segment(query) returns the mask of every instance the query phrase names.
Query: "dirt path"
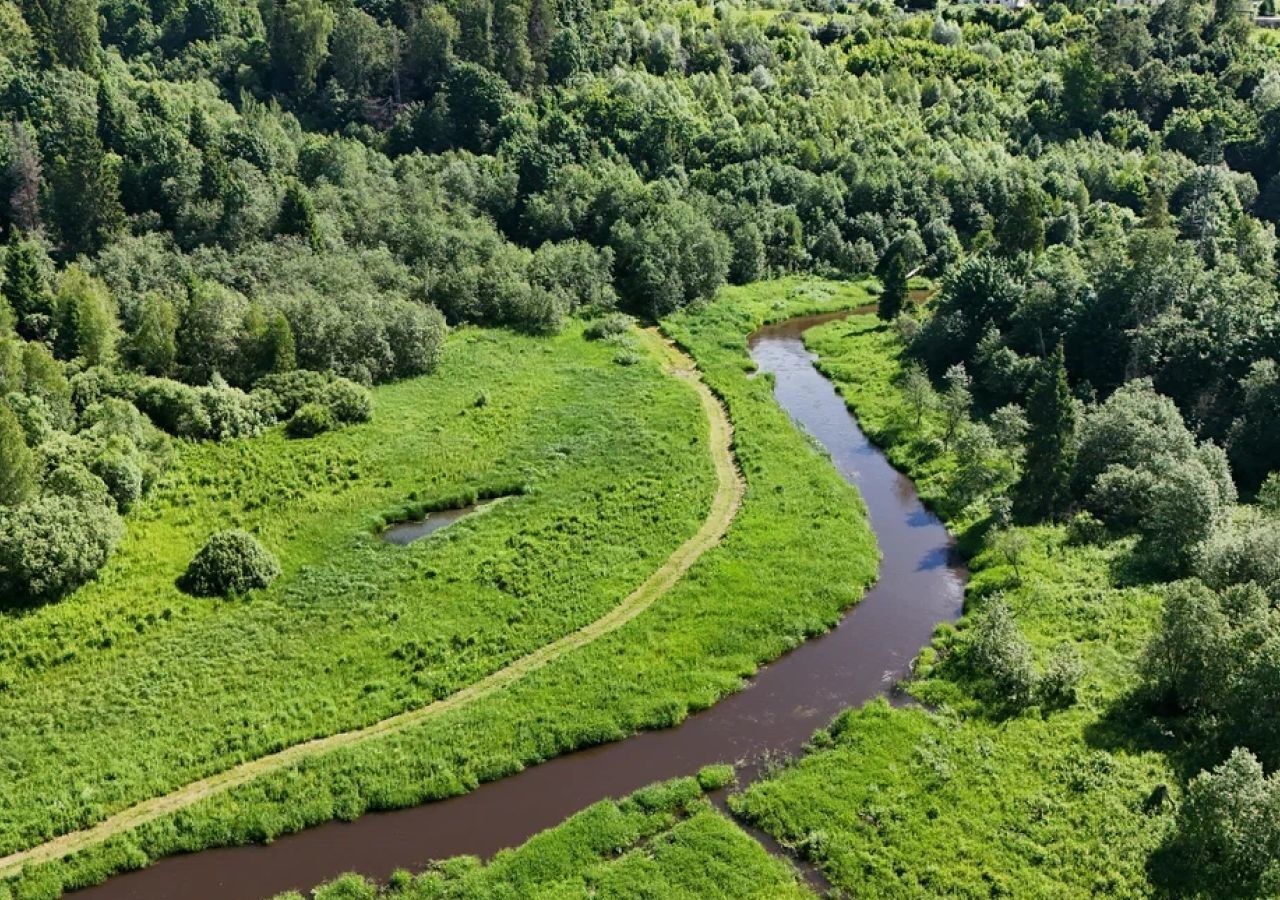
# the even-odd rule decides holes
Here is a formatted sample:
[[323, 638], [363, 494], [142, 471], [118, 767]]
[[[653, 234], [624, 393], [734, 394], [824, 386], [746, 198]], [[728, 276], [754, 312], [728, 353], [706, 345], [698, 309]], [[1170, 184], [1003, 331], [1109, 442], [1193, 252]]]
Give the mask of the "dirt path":
[[732, 452], [732, 426], [722, 406], [702, 380], [692, 360], [651, 329], [643, 336], [670, 373], [688, 382], [698, 394], [710, 424], [709, 447], [717, 476], [717, 487], [708, 516], [701, 527], [631, 594], [602, 618], [523, 657], [446, 698], [359, 729], [305, 742], [232, 768], [116, 813], [98, 824], [0, 859], [0, 878], [15, 874], [25, 866], [47, 862], [87, 849], [117, 835], [268, 774], [283, 770], [309, 757], [411, 728], [449, 711], [458, 709], [496, 692], [562, 656], [620, 628], [650, 607], [677, 583], [698, 558], [722, 539], [737, 513], [746, 490]]

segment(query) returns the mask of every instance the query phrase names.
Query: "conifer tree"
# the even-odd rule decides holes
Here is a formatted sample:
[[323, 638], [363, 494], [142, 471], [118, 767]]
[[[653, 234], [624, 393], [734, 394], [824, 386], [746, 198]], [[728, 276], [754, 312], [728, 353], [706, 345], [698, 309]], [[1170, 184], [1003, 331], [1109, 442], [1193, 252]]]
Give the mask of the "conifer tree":
[[42, 340], [49, 334], [53, 309], [53, 299], [44, 281], [39, 264], [37, 247], [32, 243], [21, 238], [15, 228], [11, 233], [6, 255], [3, 286], [0, 291], [14, 318], [14, 327], [23, 338], [29, 340]]
[[878, 304], [877, 315], [882, 321], [893, 322], [905, 308], [908, 297], [908, 289], [907, 266], [902, 253], [895, 251], [887, 262], [883, 279], [883, 291]]
[[1054, 354], [1043, 362], [1028, 400], [1027, 415], [1029, 426], [1025, 467], [1018, 489], [1018, 495], [1024, 514], [1033, 519], [1048, 519], [1059, 515], [1064, 511], [1069, 500], [1069, 490], [1075, 459], [1075, 442], [1076, 414], [1068, 383], [1063, 346], [1059, 344]]

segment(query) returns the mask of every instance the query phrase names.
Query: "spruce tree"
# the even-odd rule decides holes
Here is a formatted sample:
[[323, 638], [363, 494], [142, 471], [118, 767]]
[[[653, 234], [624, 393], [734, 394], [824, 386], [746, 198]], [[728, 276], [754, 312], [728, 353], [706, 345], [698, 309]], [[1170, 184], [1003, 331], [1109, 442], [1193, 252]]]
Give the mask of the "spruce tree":
[[16, 329], [23, 338], [29, 340], [43, 340], [50, 332], [53, 309], [53, 298], [46, 286], [40, 267], [38, 249], [33, 243], [23, 240], [15, 228], [11, 234], [6, 254], [3, 287], [0, 292], [12, 313]]
[[305, 239], [314, 250], [319, 250], [321, 245], [314, 204], [310, 194], [302, 184], [295, 180], [290, 180], [283, 198], [278, 221], [278, 229], [279, 234], [294, 235]]
[[905, 307], [908, 299], [908, 286], [907, 267], [902, 253], [895, 251], [885, 266], [885, 272], [882, 280], [884, 289], [878, 304], [877, 315], [881, 320], [889, 322], [895, 320]]
[[1025, 467], [1018, 489], [1019, 506], [1027, 517], [1037, 520], [1054, 518], [1064, 512], [1069, 500], [1069, 490], [1075, 459], [1075, 442], [1076, 414], [1068, 383], [1063, 346], [1059, 344], [1054, 354], [1043, 362], [1028, 399], [1027, 415], [1029, 426]]

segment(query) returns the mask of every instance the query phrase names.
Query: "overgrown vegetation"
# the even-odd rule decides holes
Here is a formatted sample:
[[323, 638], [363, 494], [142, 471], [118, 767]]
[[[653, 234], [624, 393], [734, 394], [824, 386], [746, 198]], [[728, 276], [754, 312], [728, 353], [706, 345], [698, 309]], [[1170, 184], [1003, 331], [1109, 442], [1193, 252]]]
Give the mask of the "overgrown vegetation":
[[[642, 789], [624, 800], [600, 802], [515, 849], [501, 852], [488, 865], [467, 857], [438, 862], [425, 874], [396, 873], [382, 889], [356, 875], [347, 875], [314, 890], [314, 900], [420, 900], [552, 896], [647, 897], [738, 900], [796, 900], [810, 896], [788, 864], [774, 858], [701, 797], [706, 785], [719, 786], [723, 773], [712, 769], [698, 775]], [[298, 900], [300, 895], [289, 892], [277, 900]]]
[[[1271, 789], [1253, 755], [1274, 754], [1269, 677], [1274, 641], [1274, 533], [1263, 512], [1229, 506], [1235, 497], [1224, 460], [1190, 436], [1174, 403], [1135, 380], [1096, 406], [1052, 402], [1063, 384], [1060, 354], [1030, 401], [1063, 413], [1030, 415], [1063, 451], [1067, 475], [1046, 491], [1053, 467], [1029, 492], [1016, 474], [1036, 456], [1036, 425], [1024, 423], [986, 459], [962, 439], [974, 429], [1005, 432], [1016, 416], [1002, 406], [977, 423], [920, 384], [899, 335], [863, 316], [815, 329], [807, 338], [866, 429], [950, 519], [973, 556], [966, 615], [956, 630], [946, 626], [917, 662], [910, 692], [930, 705], [928, 712], [876, 706], [848, 713], [815, 737], [810, 756], [734, 799], [736, 809], [818, 862], [837, 885], [855, 895], [952, 894], [984, 882], [1017, 892], [1197, 893], [1212, 896], [1266, 896], [1275, 870], [1275, 835], [1266, 825]], [[1092, 509], [1111, 526], [1082, 511], [1067, 526], [1014, 524], [1009, 517], [1029, 495], [1041, 515]], [[1162, 459], [1201, 460], [1202, 471], [1182, 482], [1170, 478]], [[1195, 778], [1183, 797], [1183, 779], [1230, 753], [1229, 762]], [[1211, 502], [1197, 503], [1194, 485], [1209, 485]], [[1198, 579], [1165, 584], [1170, 574], [1193, 573]]]
[[[83, 772], [102, 768], [90, 749], [120, 739], [111, 759], [162, 759], [173, 786], [219, 766], [226, 755], [245, 756], [297, 740], [280, 725], [281, 708], [298, 710], [298, 730], [333, 732], [444, 695], [518, 652], [513, 636], [536, 647], [613, 605], [654, 567], [703, 514], [708, 488], [701, 409], [679, 381], [659, 372], [648, 354], [634, 367], [613, 364], [611, 348], [568, 333], [552, 341], [465, 330], [453, 338], [440, 376], [378, 389], [375, 420], [300, 445], [273, 434], [229, 445], [198, 445], [178, 471], [218, 472], [223, 454], [254, 459], [266, 485], [282, 467], [281, 447], [296, 460], [347, 459], [362, 472], [404, 472], [392, 488], [380, 488], [381, 475], [347, 483], [347, 466], [291, 502], [287, 486], [249, 513], [221, 505], [225, 481], [175, 486], [201, 502], [161, 516], [200, 516], [199, 539], [186, 524], [169, 585], [217, 516], [258, 530], [283, 561], [280, 580], [234, 612], [176, 602], [130, 644], [140, 660], [159, 646], [203, 641], [218, 626], [238, 631], [225, 647], [236, 659], [216, 661], [218, 692], [237, 701], [177, 731], [147, 737], [134, 723], [82, 742]], [[768, 319], [866, 303], [862, 286], [786, 283], [731, 290], [706, 310], [667, 321], [729, 408], [748, 493], [725, 541], [705, 554], [661, 602], [631, 623], [487, 698], [404, 732], [321, 756], [107, 841], [64, 862], [29, 868], [13, 885], [36, 894], [88, 883], [162, 854], [267, 838], [322, 821], [449, 796], [579, 746], [622, 738], [638, 728], [668, 726], [739, 687], [757, 666], [833, 625], [875, 575], [874, 541], [857, 495], [790, 424], [763, 379], [750, 379], [744, 336]], [[529, 492], [427, 542], [396, 549], [373, 539], [354, 513], [336, 522], [331, 510], [365, 506], [387, 510], [389, 496], [454, 497], [489, 471], [497, 489], [527, 474]], [[30, 760], [11, 805], [29, 835], [61, 830], [25, 792], [71, 791], [80, 763], [52, 765], [34, 740], [24, 751]], [[77, 804], [77, 825], [156, 789], [115, 761], [116, 794]], [[61, 684], [67, 696], [92, 689], [78, 675], [77, 660], [29, 684]], [[285, 625], [297, 636], [296, 653], [269, 672], [276, 655], [255, 652], [254, 641], [277, 643]], [[811, 551], [815, 514], [833, 555], [814, 566]], [[423, 447], [436, 447], [440, 474], [422, 484]], [[178, 748], [209, 747], [198, 767], [176, 764]], [[557, 613], [569, 599], [590, 584], [592, 605]], [[288, 516], [317, 505], [302, 524], [287, 525]], [[41, 615], [68, 615], [77, 596]], [[616, 484], [620, 454], [632, 479]], [[351, 565], [369, 591], [352, 591]], [[201, 668], [201, 697], [216, 677]], [[83, 733], [101, 734], [102, 719], [91, 719]], [[29, 718], [16, 711], [12, 734]], [[20, 682], [7, 697], [28, 697]], [[489, 400], [476, 406], [481, 384]]]

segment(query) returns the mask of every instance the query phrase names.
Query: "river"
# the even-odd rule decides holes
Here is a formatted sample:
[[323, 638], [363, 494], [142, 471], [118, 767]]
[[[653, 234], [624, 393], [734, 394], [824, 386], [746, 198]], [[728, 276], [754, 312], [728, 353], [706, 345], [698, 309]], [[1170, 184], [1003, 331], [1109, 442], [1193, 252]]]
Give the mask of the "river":
[[763, 757], [797, 754], [812, 733], [842, 710], [889, 691], [941, 622], [954, 620], [960, 613], [966, 574], [944, 525], [920, 503], [914, 488], [865, 437], [832, 384], [817, 371], [801, 337], [806, 329], [848, 313], [794, 319], [761, 329], [750, 339], [750, 352], [760, 370], [775, 375], [775, 397], [793, 420], [825, 446], [841, 475], [862, 492], [882, 554], [878, 582], [830, 633], [809, 641], [759, 671], [748, 687], [668, 730], [643, 732], [627, 739], [562, 756], [454, 798], [392, 812], [368, 814], [351, 823], [334, 822], [279, 838], [271, 844], [221, 848], [171, 857], [75, 894], [76, 900], [257, 900], [291, 888], [304, 890], [349, 870], [383, 880], [397, 868], [421, 869], [431, 861], [463, 853], [486, 857], [521, 842], [603, 798], [619, 798], [651, 782], [692, 774], [711, 762], [738, 761], [741, 784], [758, 777]]

